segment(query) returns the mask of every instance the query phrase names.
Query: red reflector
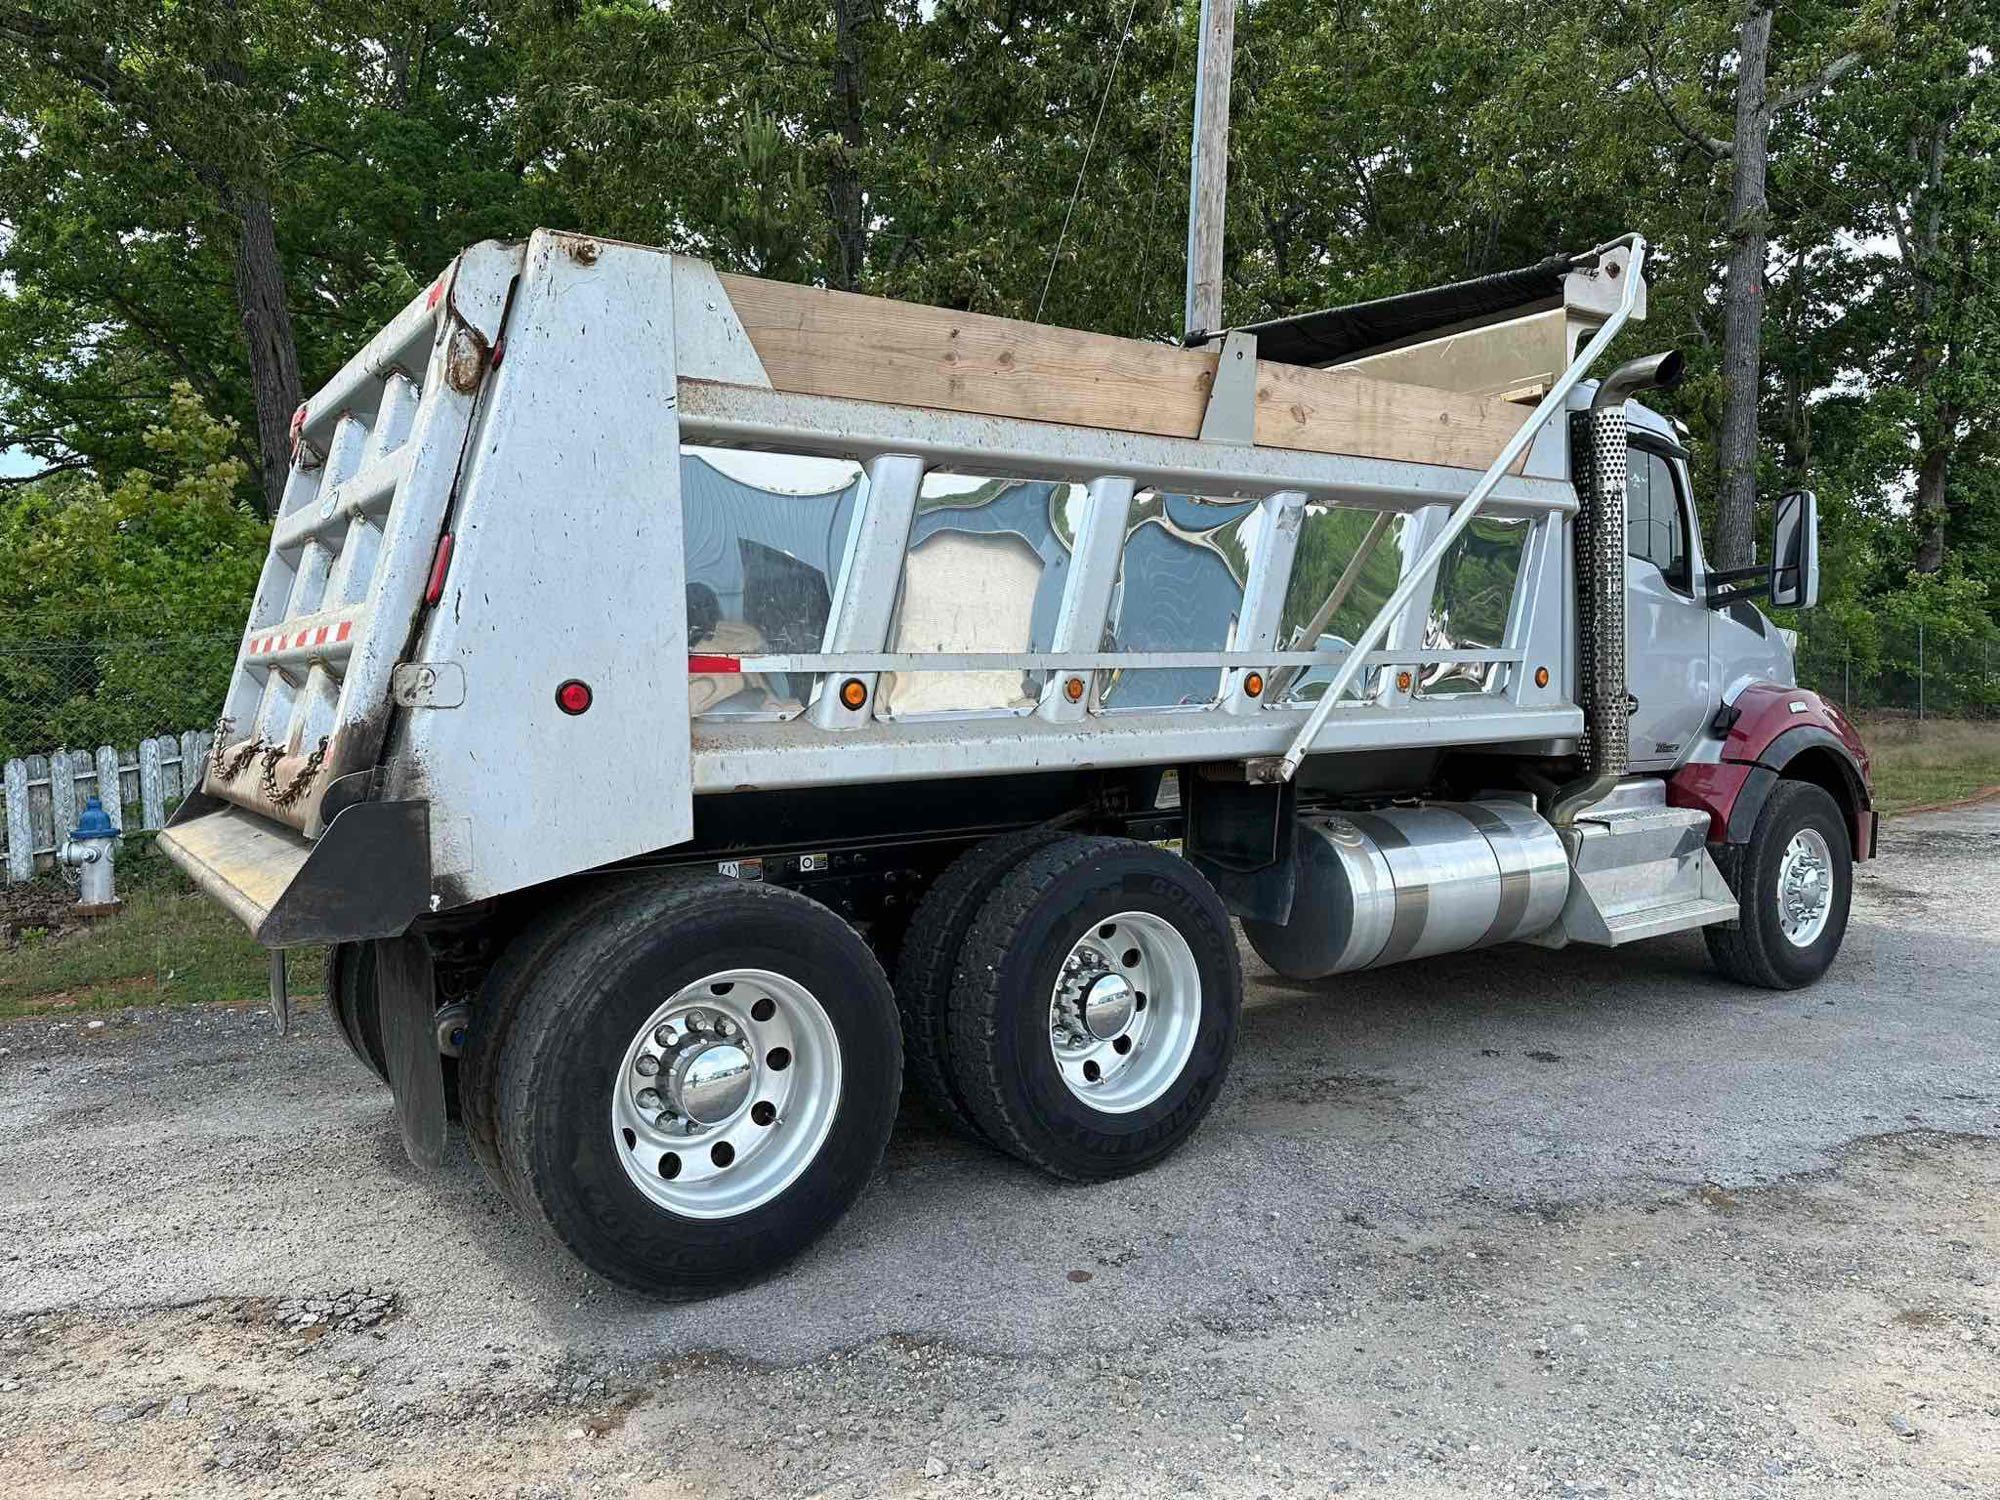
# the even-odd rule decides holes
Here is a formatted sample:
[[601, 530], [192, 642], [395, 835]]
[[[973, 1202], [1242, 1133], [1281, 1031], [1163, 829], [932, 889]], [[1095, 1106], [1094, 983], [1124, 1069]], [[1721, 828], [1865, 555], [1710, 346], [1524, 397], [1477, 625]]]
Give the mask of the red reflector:
[[580, 680], [570, 679], [560, 684], [556, 691], [556, 703], [564, 713], [574, 716], [583, 714], [591, 707], [593, 695], [589, 686]]
[[426, 586], [424, 599], [425, 605], [436, 605], [441, 599], [454, 545], [453, 533], [445, 532], [440, 538], [435, 551]]
[[688, 659], [688, 668], [690, 675], [721, 673], [728, 674], [741, 673], [740, 661], [737, 657], [716, 655], [701, 655], [691, 654]]
[[441, 275], [429, 287], [426, 298], [427, 309], [434, 309], [443, 295], [445, 283], [445, 275]]

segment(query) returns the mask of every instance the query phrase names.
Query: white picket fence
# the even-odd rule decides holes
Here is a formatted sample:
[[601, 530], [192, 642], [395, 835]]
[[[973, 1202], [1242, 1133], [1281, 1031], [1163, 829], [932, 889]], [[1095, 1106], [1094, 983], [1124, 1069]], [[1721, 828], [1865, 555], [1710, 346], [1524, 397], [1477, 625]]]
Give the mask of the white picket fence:
[[30, 880], [71, 829], [90, 795], [98, 796], [113, 821], [124, 831], [161, 828], [171, 807], [198, 783], [212, 739], [208, 730], [193, 730], [143, 740], [133, 750], [103, 746], [94, 751], [59, 751], [6, 761], [4, 768], [5, 824], [4, 865], [7, 883]]

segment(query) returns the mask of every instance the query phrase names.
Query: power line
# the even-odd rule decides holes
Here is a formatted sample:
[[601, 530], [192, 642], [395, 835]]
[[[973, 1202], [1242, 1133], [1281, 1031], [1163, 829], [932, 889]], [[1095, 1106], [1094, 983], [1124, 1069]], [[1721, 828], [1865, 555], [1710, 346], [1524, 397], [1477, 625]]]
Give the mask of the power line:
[[1131, 0], [1126, 9], [1126, 24], [1118, 36], [1118, 46], [1112, 49], [1112, 65], [1104, 77], [1104, 92], [1098, 95], [1098, 117], [1090, 125], [1090, 140], [1084, 141], [1084, 159], [1076, 171], [1076, 186], [1070, 189], [1070, 205], [1062, 211], [1062, 230], [1056, 231], [1056, 247], [1048, 256], [1048, 274], [1042, 278], [1042, 295], [1034, 307], [1034, 320], [1042, 323], [1042, 308], [1048, 307], [1048, 290], [1056, 278], [1056, 262], [1062, 261], [1062, 243], [1070, 234], [1070, 216], [1076, 212], [1076, 201], [1084, 189], [1084, 174], [1090, 170], [1090, 153], [1098, 148], [1098, 130], [1104, 126], [1104, 107], [1112, 101], [1112, 84], [1118, 83], [1118, 60], [1124, 56], [1124, 45], [1132, 34], [1132, 16], [1138, 13], [1138, 0]]

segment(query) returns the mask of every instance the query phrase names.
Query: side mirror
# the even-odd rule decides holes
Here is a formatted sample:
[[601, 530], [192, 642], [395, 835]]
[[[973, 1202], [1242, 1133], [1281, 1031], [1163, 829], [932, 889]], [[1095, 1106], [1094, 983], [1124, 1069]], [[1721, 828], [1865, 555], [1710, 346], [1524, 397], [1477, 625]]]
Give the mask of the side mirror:
[[1806, 609], [1817, 603], [1819, 588], [1817, 499], [1813, 491], [1789, 491], [1779, 497], [1774, 508], [1773, 553], [1770, 565], [1769, 599], [1774, 607]]

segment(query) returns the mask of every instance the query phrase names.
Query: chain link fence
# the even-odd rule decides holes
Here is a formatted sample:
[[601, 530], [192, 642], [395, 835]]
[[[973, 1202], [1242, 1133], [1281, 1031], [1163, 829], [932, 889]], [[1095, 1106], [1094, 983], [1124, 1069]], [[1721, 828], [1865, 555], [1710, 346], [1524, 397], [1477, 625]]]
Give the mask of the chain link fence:
[[1797, 656], [1798, 682], [1857, 714], [1911, 715], [1917, 718], [2000, 719], [2000, 629], [1979, 634], [1966, 631], [1937, 632], [1924, 625], [1900, 626], [1868, 619], [1858, 624], [1822, 617], [1817, 610], [1801, 616]]
[[12, 634], [0, 619], [0, 761], [67, 748], [135, 744], [143, 739], [212, 723], [223, 700], [240, 638], [235, 634], [174, 634], [125, 631], [71, 639]]

